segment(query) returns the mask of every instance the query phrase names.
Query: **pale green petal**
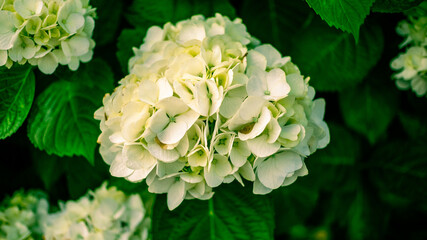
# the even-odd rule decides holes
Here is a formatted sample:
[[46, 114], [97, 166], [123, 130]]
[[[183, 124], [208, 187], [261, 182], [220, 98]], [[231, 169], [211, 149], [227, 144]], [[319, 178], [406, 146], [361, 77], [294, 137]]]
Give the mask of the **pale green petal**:
[[130, 175], [135, 171], [127, 167], [125, 162], [124, 162], [122, 157], [121, 154], [118, 154], [115, 159], [110, 166], [110, 172], [112, 176], [119, 177], [126, 177]]
[[262, 97], [268, 93], [269, 94], [270, 94], [267, 83], [267, 73], [261, 70], [256, 70], [252, 71], [251, 77], [250, 77], [246, 86], [246, 90], [249, 96], [257, 96]]
[[15, 0], [14, 3], [14, 8], [17, 13], [25, 19], [29, 18], [32, 16], [38, 15], [41, 13], [43, 6], [44, 5], [42, 0]]
[[159, 94], [159, 89], [157, 85], [153, 82], [149, 80], [141, 80], [140, 84], [139, 85], [139, 99], [142, 101], [152, 105], [155, 105], [157, 102]]
[[83, 36], [77, 35], [67, 40], [66, 41], [70, 49], [72, 57], [73, 56], [79, 56], [83, 55], [89, 51], [89, 47], [90, 43], [88, 38]]
[[180, 174], [180, 178], [184, 181], [190, 183], [198, 183], [203, 181], [203, 177], [201, 175], [194, 173], [185, 173], [181, 175]]
[[238, 133], [239, 138], [244, 141], [245, 140], [252, 139], [256, 137], [262, 133], [267, 125], [270, 121], [272, 116], [270, 111], [267, 107], [263, 107], [263, 108], [259, 117], [250, 132], [246, 134], [241, 132]]
[[154, 193], [167, 193], [172, 184], [175, 182], [175, 178], [168, 178], [161, 180], [159, 180], [156, 176], [152, 181], [151, 183], [148, 183], [148, 177], [147, 180], [147, 184], [149, 185], [148, 190], [149, 192]]
[[229, 161], [228, 162], [228, 158], [221, 155], [216, 154], [212, 163], [211, 170], [213, 168], [218, 176], [224, 177], [228, 175], [232, 172], [232, 167]]
[[267, 66], [267, 60], [265, 56], [259, 52], [252, 50], [250, 50], [247, 56], [247, 62], [248, 68], [253, 67], [260, 68], [258, 69], [265, 70]]
[[139, 182], [146, 178], [147, 178], [148, 174], [154, 169], [156, 165], [153, 165], [153, 166], [147, 169], [142, 168], [142, 169], [135, 170], [132, 174], [127, 177], [126, 176], [126, 180], [133, 182]]
[[157, 169], [157, 176], [161, 178], [167, 178], [167, 176], [172, 175], [173, 175], [180, 172], [185, 165], [185, 162], [181, 161], [177, 161], [170, 163], [158, 162]]
[[167, 202], [169, 210], [173, 210], [174, 209], [180, 205], [184, 199], [186, 194], [185, 183], [184, 181], [178, 181], [174, 183], [173, 183], [171, 187], [169, 188], [167, 196]]
[[8, 58], [7, 51], [5, 50], [0, 50], [0, 66], [4, 66], [6, 63]]
[[243, 166], [247, 161], [248, 157], [252, 154], [251, 153], [247, 145], [247, 142], [235, 140], [235, 143], [237, 144], [233, 145], [233, 146], [230, 153], [230, 159], [234, 166], [239, 167]]

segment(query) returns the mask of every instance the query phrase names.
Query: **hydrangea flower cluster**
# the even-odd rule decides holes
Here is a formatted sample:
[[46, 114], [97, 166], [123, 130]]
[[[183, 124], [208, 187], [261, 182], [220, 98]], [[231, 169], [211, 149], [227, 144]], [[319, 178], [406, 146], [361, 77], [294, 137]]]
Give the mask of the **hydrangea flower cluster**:
[[148, 232], [150, 224], [150, 219], [146, 217], [143, 202], [138, 194], [128, 196], [114, 187], [107, 188], [105, 183], [101, 187], [76, 201], [69, 201], [61, 205], [61, 210], [48, 216], [45, 222], [43, 231], [45, 240], [66, 239], [99, 240], [108, 239], [125, 239], [144, 240], [148, 239]]
[[36, 191], [31, 191], [26, 193], [22, 191], [17, 191], [12, 197], [5, 200], [0, 207], [0, 239], [8, 240], [25, 239], [29, 240], [38, 239], [42, 236], [42, 224], [48, 213], [48, 203], [44, 194]]
[[398, 34], [406, 38], [400, 46], [401, 48], [406, 47], [406, 52], [402, 53], [391, 62], [391, 68], [398, 72], [393, 76], [396, 80], [396, 84], [399, 89], [406, 90], [410, 88], [415, 92], [417, 96], [422, 96], [426, 94], [427, 90], [427, 15], [422, 16], [411, 16], [406, 20], [399, 22], [396, 30]]
[[327, 146], [329, 139], [329, 129], [323, 120], [325, 105], [324, 99], [314, 100], [315, 91], [288, 57], [283, 57], [275, 48], [268, 44], [261, 45], [246, 30], [240, 19], [231, 20], [217, 13], [215, 17], [206, 19], [199, 15], [175, 24], [168, 23], [162, 28], [154, 26], [148, 30], [144, 42], [129, 61], [130, 75], [126, 76], [112, 94], [106, 94], [101, 108], [96, 111], [95, 118], [101, 121], [100, 152], [110, 169], [111, 174], [135, 182], [145, 179], [151, 193], [167, 193], [168, 209], [174, 209], [185, 199], [210, 199], [214, 193], [212, 189], [223, 183], [229, 183], [235, 180], [244, 185], [243, 179], [254, 182], [253, 189], [254, 194], [265, 194], [281, 186], [291, 184], [298, 177], [308, 173], [303, 160], [317, 149]]
[[95, 43], [91, 38], [94, 28], [95, 9], [89, 5], [89, 0], [0, 0], [0, 66], [5, 66], [9, 68], [16, 62], [22, 64], [28, 63], [39, 68], [41, 72], [48, 74], [52, 74], [59, 64], [66, 65], [72, 70], [76, 70], [79, 66], [80, 62], [87, 62], [91, 60]]

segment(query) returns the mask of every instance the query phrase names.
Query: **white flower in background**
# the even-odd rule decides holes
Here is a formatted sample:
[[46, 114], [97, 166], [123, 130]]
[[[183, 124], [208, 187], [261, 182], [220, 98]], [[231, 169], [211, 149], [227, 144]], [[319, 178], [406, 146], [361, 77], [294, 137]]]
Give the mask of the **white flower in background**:
[[11, 198], [7, 198], [0, 206], [0, 239], [10, 240], [23, 239], [39, 239], [42, 235], [42, 227], [47, 216], [48, 212], [48, 203], [44, 194], [37, 191], [30, 191], [26, 193], [22, 191], [17, 191]]
[[[135, 55], [129, 61], [130, 74], [124, 78], [114, 92], [105, 96], [102, 107], [96, 111], [95, 118], [101, 121], [100, 125], [102, 132], [98, 139], [101, 153], [113, 176], [123, 177], [132, 182], [146, 180], [150, 193], [167, 193], [167, 203], [170, 210], [179, 206], [184, 199], [208, 199], [213, 196], [215, 187], [235, 180], [244, 185], [243, 178], [254, 183], [254, 194], [265, 194], [281, 186], [290, 185], [297, 177], [308, 174], [303, 159], [329, 143], [329, 128], [323, 120], [325, 105], [323, 100], [314, 100], [315, 91], [288, 57], [284, 57], [270, 44], [261, 45], [246, 32], [246, 28], [239, 18], [233, 21], [217, 13], [215, 17], [206, 19], [199, 15], [175, 24], [167, 23], [162, 28], [155, 26], [149, 29], [142, 45], [134, 49]], [[249, 49], [249, 44], [255, 48]]]
[[29, 63], [34, 66], [38, 66], [41, 72], [48, 74], [52, 74], [59, 64], [66, 65], [72, 70], [76, 70], [79, 66], [80, 62], [87, 62], [91, 60], [95, 43], [91, 38], [94, 28], [94, 24], [95, 10], [84, 0], [9, 0], [0, 5], [0, 66], [5, 66], [10, 68], [14, 62], [21, 64]]
[[146, 216], [146, 212], [140, 196], [136, 194], [128, 196], [114, 187], [107, 188], [105, 183], [99, 188], [92, 192], [75, 201], [69, 201], [62, 204], [59, 212], [53, 213], [48, 216], [43, 227], [44, 239], [48, 240], [61, 239], [81, 239], [85, 240], [94, 239], [147, 239], [150, 225], [150, 219]]
[[427, 92], [427, 20], [427, 16], [411, 16], [406, 20], [400, 21], [395, 31], [400, 35], [406, 38], [400, 46], [401, 48], [406, 47], [406, 51], [398, 55], [391, 63], [391, 68], [397, 72], [392, 76], [396, 80], [396, 84], [399, 89], [406, 90], [411, 88], [416, 94], [418, 96], [424, 96]]

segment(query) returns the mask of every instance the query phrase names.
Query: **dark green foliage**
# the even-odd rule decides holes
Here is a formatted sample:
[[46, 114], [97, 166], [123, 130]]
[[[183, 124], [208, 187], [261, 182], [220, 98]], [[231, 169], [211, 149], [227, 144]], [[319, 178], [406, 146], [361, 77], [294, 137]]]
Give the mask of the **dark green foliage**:
[[93, 164], [96, 144], [96, 140], [100, 132], [99, 128], [99, 124], [93, 117], [95, 110], [101, 105], [104, 94], [111, 91], [113, 87], [113, 76], [107, 64], [100, 60], [93, 60], [92, 62], [84, 66], [77, 72], [69, 75], [64, 79], [53, 83], [42, 93], [38, 97], [35, 103], [35, 107], [31, 114], [28, 127], [28, 136], [33, 144], [38, 148], [45, 151], [50, 154], [55, 154], [59, 156], [72, 156], [74, 155], [83, 156]]
[[[198, 13], [210, 17], [218, 12], [231, 18], [240, 17], [250, 33], [263, 43], [271, 43], [285, 56], [291, 57], [316, 90], [316, 97], [324, 97], [327, 103], [325, 117], [330, 129], [331, 141], [328, 147], [315, 153], [305, 160], [309, 173], [289, 186], [277, 189], [267, 196], [253, 195], [250, 182], [244, 189], [236, 183], [226, 184], [216, 189], [212, 201], [186, 200], [174, 211], [167, 210], [166, 195], [157, 195], [153, 209], [148, 209], [148, 214], [153, 216], [153, 239], [397, 239], [427, 239], [427, 232], [421, 219], [427, 218], [426, 190], [427, 164], [427, 97], [417, 97], [410, 91], [398, 91], [391, 77], [390, 62], [400, 51], [398, 46], [404, 39], [396, 34], [395, 29], [398, 22], [406, 17], [403, 13], [419, 4], [422, 0], [257, 0], [159, 0], [155, 1], [139, 0], [113, 1], [91, 0], [91, 4], [98, 9], [94, 37], [96, 42], [95, 57], [90, 63], [82, 64], [77, 72], [71, 72], [63, 65], [52, 75], [44, 75], [26, 65], [15, 64], [12, 69], [0, 68], [0, 150], [3, 154], [0, 170], [0, 185], [3, 197], [19, 189], [39, 188], [47, 192], [52, 206], [59, 200], [75, 199], [106, 181], [127, 193], [148, 194], [145, 182], [131, 183], [122, 178], [112, 178], [98, 151], [96, 140], [100, 132], [99, 122], [93, 119], [94, 111], [101, 106], [104, 94], [113, 90], [114, 84], [128, 73], [128, 60], [133, 54], [132, 48], [141, 46], [148, 27], [182, 20]], [[145, 204], [152, 207], [154, 199], [149, 197]], [[26, 120], [31, 107], [30, 119]]]
[[178, 208], [173, 211], [167, 209], [166, 199], [164, 195], [158, 197], [154, 206], [153, 219], [153, 240], [174, 239], [189, 239], [193, 240], [200, 239], [221, 240], [254, 239], [273, 239], [273, 234], [274, 224], [272, 204], [268, 196], [261, 196], [253, 195], [251, 188], [243, 188], [237, 183], [216, 188], [215, 193], [213, 198], [207, 201], [195, 200], [184, 201]]

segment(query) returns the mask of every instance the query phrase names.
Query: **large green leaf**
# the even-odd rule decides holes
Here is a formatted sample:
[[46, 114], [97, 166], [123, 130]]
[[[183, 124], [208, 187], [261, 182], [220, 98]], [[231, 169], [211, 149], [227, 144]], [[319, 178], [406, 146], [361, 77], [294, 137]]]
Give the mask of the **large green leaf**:
[[169, 21], [174, 22], [185, 19], [197, 14], [201, 14], [207, 17], [213, 16], [217, 12], [228, 16], [232, 18], [235, 17], [235, 11], [231, 4], [226, 0], [211, 0], [207, 1], [187, 0], [158, 0], [154, 1], [148, 0], [135, 0], [129, 8], [125, 16], [130, 24], [136, 27], [148, 28], [152, 25], [162, 25]]
[[352, 89], [349, 89], [340, 93], [339, 100], [342, 113], [345, 121], [348, 126], [359, 133], [365, 136], [372, 145], [378, 140], [380, 136], [384, 134], [395, 115], [398, 103], [398, 98], [395, 89], [391, 86], [375, 86], [372, 84], [364, 84]]
[[167, 207], [165, 195], [159, 195], [155, 203], [153, 215], [153, 240], [159, 240], [188, 239], [193, 240], [204, 239], [208, 240], [259, 239], [273, 239], [274, 217], [272, 205], [267, 196], [260, 196], [254, 195], [249, 187], [243, 188], [237, 183], [215, 189], [216, 193], [212, 199], [207, 201], [197, 200], [185, 200], [178, 208], [173, 211], [169, 211]]
[[19, 66], [21, 65], [15, 65], [12, 69], [0, 68], [0, 139], [3, 139], [15, 133], [25, 120], [30, 110], [34, 98], [35, 86], [35, 78], [31, 68], [29, 65]]
[[355, 43], [351, 35], [329, 27], [322, 22], [316, 21], [300, 34], [293, 38], [294, 43], [290, 54], [293, 60], [299, 67], [303, 74], [311, 77], [310, 84], [314, 86], [316, 90], [327, 91], [337, 91], [353, 86], [362, 80], [375, 65], [380, 58], [383, 49], [384, 41], [381, 28], [375, 23], [363, 26], [361, 30], [359, 44]]
[[31, 114], [28, 129], [28, 135], [32, 143], [38, 148], [45, 151], [50, 154], [55, 154], [59, 156], [71, 156], [76, 155], [83, 156], [93, 163], [97, 137], [99, 134], [99, 124], [93, 117], [94, 112], [98, 107], [102, 105], [102, 98], [105, 93], [111, 91], [113, 87], [113, 75], [108, 65], [102, 61], [98, 60], [93, 60], [92, 62], [81, 67], [78, 72], [73, 73], [67, 78], [53, 83], [42, 93], [38, 97], [35, 103], [35, 107]]
[[420, 3], [424, 1], [425, 0], [376, 0], [373, 5], [372, 7], [372, 11], [378, 12], [393, 13], [405, 11], [420, 4]]
[[370, 12], [370, 8], [375, 0], [311, 0], [307, 0], [307, 2], [321, 17], [323, 19], [331, 26], [334, 26], [350, 33], [353, 34], [357, 42], [359, 36], [359, 30], [365, 19]]

